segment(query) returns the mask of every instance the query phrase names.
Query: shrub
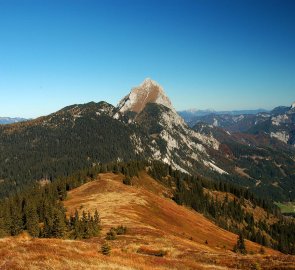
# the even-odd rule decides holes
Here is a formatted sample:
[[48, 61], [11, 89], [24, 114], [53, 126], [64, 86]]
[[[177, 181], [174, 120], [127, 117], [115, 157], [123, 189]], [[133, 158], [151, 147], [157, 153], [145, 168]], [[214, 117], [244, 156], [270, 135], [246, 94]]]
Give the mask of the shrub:
[[127, 228], [128, 227], [124, 226], [121, 225], [119, 226], [118, 227], [114, 229], [117, 234], [118, 235], [122, 235], [126, 234]]
[[104, 243], [101, 247], [101, 251], [103, 255], [109, 255], [111, 250], [110, 245], [109, 247], [108, 243]]
[[162, 257], [166, 255], [167, 253], [168, 252], [163, 250], [159, 249], [161, 250], [152, 249], [144, 247], [140, 247], [137, 251], [137, 253], [143, 254], [146, 255], [154, 256], [158, 257]]
[[123, 184], [127, 185], [131, 185], [132, 183], [131, 184], [131, 179], [128, 177], [123, 179]]
[[265, 250], [263, 246], [261, 246], [259, 252], [261, 254], [265, 254]]
[[257, 261], [254, 266], [254, 269], [257, 270], [262, 270], [262, 269], [259, 263]]
[[114, 228], [111, 228], [109, 232], [107, 234], [106, 239], [109, 240], [115, 240], [117, 238], [117, 234]]

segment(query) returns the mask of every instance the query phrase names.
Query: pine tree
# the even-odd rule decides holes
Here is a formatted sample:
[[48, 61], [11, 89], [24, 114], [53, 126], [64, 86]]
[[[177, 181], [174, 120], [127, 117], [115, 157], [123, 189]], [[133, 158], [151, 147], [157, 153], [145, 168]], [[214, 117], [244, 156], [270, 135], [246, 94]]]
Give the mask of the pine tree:
[[10, 208], [10, 215], [11, 219], [10, 224], [10, 232], [12, 236], [18, 235], [23, 229], [23, 225], [21, 209], [18, 205], [17, 202], [12, 202]]
[[43, 219], [41, 217], [41, 220], [43, 221], [43, 225], [42, 234], [41, 232], [42, 237], [49, 238], [53, 236], [52, 234], [53, 222], [53, 215], [54, 211], [53, 207], [49, 201], [50, 200], [44, 200], [43, 209], [43, 215], [42, 213]]
[[10, 207], [8, 203], [3, 203], [0, 214], [0, 237], [5, 237], [3, 236], [11, 235], [10, 229], [11, 225], [11, 218], [10, 211]]
[[98, 235], [101, 228], [100, 227], [100, 218], [97, 210], [95, 210], [95, 212], [93, 220], [93, 236], [97, 236]]
[[25, 221], [26, 219], [25, 227], [29, 234], [33, 237], [38, 237], [39, 235], [39, 216], [38, 216], [36, 207], [32, 202], [28, 202], [25, 209]]
[[234, 251], [242, 254], [246, 254], [247, 252], [245, 244], [245, 241], [242, 233], [240, 233], [237, 240], [237, 243], [234, 248]]
[[52, 232], [52, 236], [56, 238], [61, 238], [65, 237], [66, 231], [67, 231], [66, 228], [65, 215], [64, 211], [59, 209], [55, 209], [53, 217]]
[[84, 210], [82, 213], [81, 224], [82, 234], [82, 238], [88, 239], [89, 238], [90, 238], [89, 224], [88, 220], [89, 214], [88, 216]]

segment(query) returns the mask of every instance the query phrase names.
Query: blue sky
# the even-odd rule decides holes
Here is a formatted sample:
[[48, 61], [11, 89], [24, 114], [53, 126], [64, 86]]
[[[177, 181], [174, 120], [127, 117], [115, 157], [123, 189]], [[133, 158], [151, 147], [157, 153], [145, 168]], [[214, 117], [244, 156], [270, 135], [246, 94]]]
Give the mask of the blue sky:
[[101, 0], [0, 0], [0, 116], [13, 116], [34, 117], [50, 113], [70, 104], [104, 100], [114, 105], [135, 86], [149, 76], [161, 84], [177, 109], [196, 108], [202, 109], [211, 108], [218, 110], [265, 108], [269, 109], [278, 105], [290, 105], [295, 99], [295, 1], [279, 0], [230, 0], [156, 0]]

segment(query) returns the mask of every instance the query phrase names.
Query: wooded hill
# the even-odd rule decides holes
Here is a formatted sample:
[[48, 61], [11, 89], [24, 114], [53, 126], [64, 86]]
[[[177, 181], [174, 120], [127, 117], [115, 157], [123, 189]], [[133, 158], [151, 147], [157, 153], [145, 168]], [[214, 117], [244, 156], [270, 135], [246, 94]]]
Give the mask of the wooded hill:
[[[172, 199], [178, 203], [190, 207], [203, 214], [220, 226], [230, 231], [241, 234], [246, 238], [265, 246], [268, 246], [286, 253], [295, 254], [295, 219], [282, 216], [274, 205], [267, 201], [257, 198], [247, 190], [222, 181], [214, 182], [205, 179], [199, 176], [192, 176], [173, 170], [170, 166], [157, 162], [135, 162], [126, 163], [112, 163], [104, 165], [95, 165], [88, 169], [81, 170], [67, 177], [63, 177], [42, 186], [39, 183], [1, 201], [0, 208], [0, 231], [2, 236], [16, 235], [25, 230], [35, 237], [87, 238], [97, 235], [100, 229], [99, 214], [83, 213], [81, 218], [77, 213], [72, 217], [66, 217], [62, 202], [66, 197], [68, 191], [94, 179], [97, 174], [109, 171], [125, 175], [124, 183], [132, 185], [133, 177], [143, 170], [147, 171], [151, 176], [167, 187], [171, 189], [173, 195]], [[255, 215], [257, 211], [264, 214], [259, 216]], [[219, 194], [224, 194], [221, 200]]]
[[[120, 161], [127, 162], [131, 160], [165, 160], [176, 168], [185, 170], [193, 175], [198, 174], [213, 180], [220, 180], [238, 184], [247, 188], [262, 197], [284, 202], [295, 199], [294, 170], [294, 151], [272, 145], [266, 147], [267, 143], [261, 144], [255, 143], [253, 138], [247, 137], [237, 138], [233, 135], [228, 135], [225, 131], [207, 130], [195, 127], [197, 134], [182, 123], [180, 118], [167, 108], [161, 105], [151, 103], [147, 104], [143, 111], [136, 115], [131, 112], [127, 112], [118, 119], [114, 118], [117, 108], [105, 102], [96, 103], [92, 102], [87, 104], [69, 106], [51, 115], [22, 123], [0, 126], [0, 199], [13, 192], [20, 191], [28, 185], [40, 181], [51, 181], [63, 176], [68, 176], [78, 170], [97, 164]], [[220, 173], [210, 167], [206, 166], [203, 161], [212, 163], [228, 173]], [[219, 149], [213, 149], [207, 142], [215, 138], [220, 144]], [[172, 148], [174, 143], [178, 148]]]

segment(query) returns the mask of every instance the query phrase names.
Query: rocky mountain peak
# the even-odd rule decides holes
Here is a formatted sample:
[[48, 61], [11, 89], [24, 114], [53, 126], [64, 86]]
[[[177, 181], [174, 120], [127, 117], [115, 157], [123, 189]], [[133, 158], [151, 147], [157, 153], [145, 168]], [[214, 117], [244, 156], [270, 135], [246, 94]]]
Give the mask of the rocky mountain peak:
[[295, 107], [295, 100], [291, 105], [291, 109], [294, 109]]
[[156, 82], [149, 78], [147, 78], [138, 86], [133, 88], [129, 94], [122, 99], [119, 103], [118, 108], [121, 113], [125, 112], [130, 111], [138, 113], [142, 111], [145, 107], [147, 103], [155, 103], [163, 105], [171, 110], [175, 111], [169, 99], [165, 93], [163, 88]]

